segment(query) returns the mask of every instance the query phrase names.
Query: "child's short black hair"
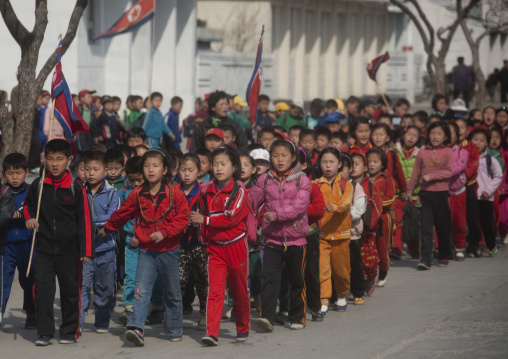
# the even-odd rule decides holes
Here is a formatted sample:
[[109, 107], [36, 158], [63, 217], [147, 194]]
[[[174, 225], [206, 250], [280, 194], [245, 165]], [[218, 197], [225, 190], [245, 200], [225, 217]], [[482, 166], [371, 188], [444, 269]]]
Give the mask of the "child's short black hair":
[[146, 139], [146, 133], [144, 129], [139, 127], [134, 127], [127, 132], [127, 141], [129, 138], [133, 138], [140, 137], [144, 142]]
[[98, 151], [88, 151], [84, 159], [85, 164], [92, 161], [96, 161], [102, 164], [105, 169], [108, 165], [108, 162], [107, 155], [102, 152]]
[[171, 148], [167, 150], [167, 151], [170, 156], [169, 161], [170, 159], [170, 163], [173, 169], [177, 169], [179, 167], [179, 163], [180, 159], [183, 155], [183, 152], [180, 150], [175, 148]]
[[332, 109], [338, 109], [338, 106], [336, 100], [332, 99], [328, 99], [325, 103], [324, 106], [325, 108]]
[[417, 118], [420, 122], [425, 124], [426, 126], [428, 122], [428, 115], [426, 111], [421, 110], [416, 112], [413, 115], [413, 117]]
[[107, 160], [107, 164], [109, 165], [113, 163], [118, 163], [124, 166], [125, 162], [124, 155], [122, 151], [116, 148], [111, 148], [113, 149], [108, 149], [106, 153]]
[[304, 130], [305, 128], [303, 126], [299, 125], [296, 125], [292, 126], [289, 130], [289, 132], [296, 130], [300, 131], [300, 132]]
[[471, 142], [474, 136], [478, 134], [484, 134], [487, 140], [487, 146], [489, 145], [490, 141], [490, 135], [489, 131], [483, 128], [477, 127], [476, 127], [469, 133], [468, 137], [468, 141], [470, 141]]
[[152, 94], [150, 96], [150, 101], [152, 101], [156, 98], [158, 97], [161, 98], [162, 101], [163, 97], [161, 93], [159, 92], [152, 92]]
[[248, 155], [250, 155], [251, 152], [256, 149], [264, 149], [264, 148], [261, 144], [257, 143], [253, 143], [249, 145], [248, 145], [243, 154]]
[[439, 94], [434, 95], [432, 99], [431, 104], [432, 108], [437, 111], [437, 102], [443, 98], [448, 106], [448, 98], [446, 95], [442, 94], [439, 93]]
[[230, 146], [221, 146], [213, 151], [212, 155], [211, 153], [212, 162], [215, 157], [222, 154], [228, 156], [235, 170], [233, 174], [233, 179], [236, 181], [240, 179], [242, 170], [241, 163], [238, 153], [234, 147]]
[[86, 156], [91, 152], [89, 151], [84, 151], [79, 154], [77, 160], [75, 164], [76, 167], [78, 167], [80, 163], [85, 162], [85, 160]]
[[135, 156], [133, 157], [128, 159], [125, 164], [125, 171], [127, 175], [143, 174], [142, 156]]
[[274, 135], [274, 128], [272, 127], [264, 127], [266, 128], [262, 128], [258, 135], [258, 138], [261, 138], [262, 134], [267, 133]]
[[407, 99], [403, 98], [401, 98], [397, 100], [394, 106], [394, 108], [397, 107], [404, 105], [405, 105], [409, 108], [410, 107], [410, 103]]
[[227, 124], [220, 126], [220, 129], [224, 132], [231, 132], [235, 137], [235, 129], [230, 125]]
[[137, 95], [131, 95], [130, 98], [130, 102], [133, 103], [140, 100], [144, 100], [143, 99], [141, 96]]
[[443, 143], [445, 145], [449, 145], [451, 141], [451, 139], [450, 130], [447, 122], [441, 121], [437, 121], [439, 122], [434, 122], [430, 124], [427, 130], [427, 132], [429, 135], [426, 142], [428, 144], [430, 144], [430, 134], [432, 130], [438, 127], [440, 127], [444, 132], [446, 138]]
[[196, 151], [196, 155], [200, 156], [207, 157], [210, 163], [212, 162], [212, 152], [205, 148], [201, 148]]
[[128, 146], [123, 144], [119, 144], [114, 147], [115, 148], [121, 151], [127, 158], [128, 159], [134, 156], [136, 156], [136, 152], [135, 152], [134, 148]]
[[378, 117], [377, 123], [378, 122], [383, 118], [384, 118], [388, 119], [391, 124], [393, 123], [393, 116], [389, 114], [381, 113]]
[[315, 131], [311, 129], [305, 129], [301, 131], [299, 135], [299, 141], [302, 141], [303, 138], [307, 136], [312, 136], [315, 141], [317, 137]]
[[134, 150], [142, 149], [149, 150], [149, 149], [146, 145], [142, 144], [140, 145], [138, 145], [134, 147]]
[[381, 172], [385, 171], [388, 166], [388, 159], [386, 153], [382, 150], [378, 148], [373, 148], [368, 150], [365, 157], [368, 161], [368, 157], [373, 154], [378, 155], [381, 161], [382, 166], [381, 171]]
[[258, 103], [262, 101], [268, 101], [269, 103], [270, 99], [269, 96], [268, 96], [264, 94], [260, 94], [258, 98]]
[[116, 96], [113, 96], [112, 98], [112, 102], [121, 102], [121, 101], [120, 97]]
[[172, 97], [170, 102], [171, 106], [178, 105], [176, 104], [183, 103], [183, 99], [182, 98], [178, 96], [173, 96], [175, 97]]
[[331, 140], [333, 139], [337, 139], [341, 141], [342, 143], [347, 144], [347, 140], [348, 134], [341, 131], [336, 131], [338, 132], [333, 132], [331, 135]]
[[101, 143], [95, 143], [90, 146], [90, 151], [99, 151], [105, 153], [107, 152], [107, 146], [105, 144]]
[[[378, 96], [377, 100], [377, 104], [379, 105], [386, 106], [386, 103], [390, 106], [391, 106], [392, 102], [391, 98], [387, 95], [386, 94], [383, 100], [383, 96]], [[385, 101], [386, 99], [386, 102]]]
[[275, 135], [278, 133], [287, 133], [286, 129], [284, 127], [280, 126], [274, 126], [273, 128], [274, 132], [274, 136]]
[[46, 157], [49, 153], [64, 153], [67, 158], [71, 157], [71, 149], [69, 144], [66, 140], [62, 139], [54, 139], [49, 141], [46, 145], [44, 149], [44, 153]]
[[365, 156], [361, 153], [354, 152], [356, 153], [351, 153], [350, 156], [352, 161], [353, 161], [355, 157], [361, 158], [361, 159], [366, 167], [367, 165], [367, 161]]
[[350, 155], [351, 154], [343, 153], [342, 154], [342, 168], [346, 167], [350, 169], [354, 168], [353, 167], [353, 164], [352, 159]]
[[10, 169], [22, 169], [26, 172], [29, 168], [28, 167], [28, 163], [27, 159], [23, 154], [19, 153], [10, 153], [4, 157], [2, 165], [3, 171], [6, 171]]
[[359, 98], [355, 96], [351, 96], [346, 100], [346, 104], [353, 104], [357, 103], [360, 104], [361, 102]]
[[317, 127], [315, 130], [315, 135], [316, 139], [320, 136], [324, 136], [326, 137], [328, 141], [330, 141], [332, 137], [331, 136], [332, 134], [330, 130], [326, 127]]
[[[457, 139], [456, 143], [452, 143], [452, 145], [458, 144], [460, 141], [460, 135], [459, 130], [460, 132], [458, 125], [454, 122], [452, 121], [447, 123], [451, 129], [452, 127], [455, 132]], [[451, 141], [451, 130], [450, 132], [450, 143]]]
[[444, 118], [440, 115], [436, 113], [433, 114], [428, 117], [428, 122], [431, 122], [432, 119], [437, 119], [438, 121], [442, 121], [443, 119]]
[[179, 165], [181, 166], [184, 162], [188, 162], [188, 161], [193, 163], [197, 166], [198, 172], [201, 170], [201, 165], [200, 160], [197, 154], [191, 153], [190, 152], [185, 154], [180, 158]]
[[358, 117], [355, 117], [351, 125], [350, 130], [349, 132], [352, 138], [356, 139], [356, 135], [355, 133], [359, 125], [363, 124], [369, 125], [369, 129], [370, 127], [370, 122], [368, 118], [361, 116]]
[[401, 121], [402, 123], [404, 119], [410, 119], [412, 122], [412, 119], [413, 115], [408, 113], [407, 113], [402, 116], [401, 117]]
[[306, 175], [308, 175], [312, 173], [314, 169], [310, 156], [302, 147], [298, 147], [297, 155], [297, 159], [298, 163], [306, 163], [307, 165], [306, 169], [302, 171], [304, 171]]

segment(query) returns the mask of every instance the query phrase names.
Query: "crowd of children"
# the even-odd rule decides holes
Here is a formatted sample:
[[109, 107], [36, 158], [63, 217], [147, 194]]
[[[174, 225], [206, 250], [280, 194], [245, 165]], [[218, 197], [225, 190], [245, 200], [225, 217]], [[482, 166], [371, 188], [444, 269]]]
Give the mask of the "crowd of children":
[[[196, 102], [196, 112], [184, 121], [184, 134], [191, 138], [190, 152], [182, 154], [178, 116], [183, 101], [173, 97], [166, 122], [159, 109], [163, 96], [155, 91], [149, 98], [151, 106], [142, 116], [143, 98], [131, 95], [121, 120], [113, 98], [102, 97], [102, 109], [93, 110], [93, 91], [84, 90], [79, 93], [81, 114], [94, 131], [78, 136], [73, 146], [65, 138], [49, 139], [44, 148], [46, 176], [25, 184], [30, 164], [22, 154], [13, 153], [3, 157], [3, 178], [0, 200], [0, 227], [7, 234], [0, 239], [1, 309], [4, 315], [16, 268], [20, 275], [27, 329], [37, 328], [36, 345], [47, 346], [55, 334], [54, 312], [55, 276], [59, 281], [62, 318], [59, 343], [75, 343], [83, 331], [89, 307], [95, 306], [94, 326], [98, 334], [108, 332], [119, 289], [123, 289], [123, 311], [117, 320], [127, 328], [126, 339], [138, 346], [144, 346], [145, 324], [163, 323], [172, 343], [182, 340], [184, 314], [191, 312], [195, 289], [198, 297], [200, 317], [196, 329], [206, 331], [201, 343], [216, 347], [226, 296], [229, 307], [224, 316], [236, 320], [237, 341], [248, 340], [252, 307], [260, 312], [256, 325], [266, 332], [273, 332], [276, 322], [296, 331], [305, 328], [308, 309], [314, 322], [322, 322], [332, 311], [345, 312], [349, 303], [360, 305], [387, 283], [391, 260], [401, 260], [404, 242], [418, 270], [429, 270], [435, 262], [445, 268], [451, 260], [497, 255], [496, 235], [508, 243], [508, 131], [508, 108], [487, 108], [468, 112], [462, 100], [457, 98], [449, 108], [446, 96], [436, 95], [432, 101], [433, 111], [409, 114], [410, 103], [402, 98], [391, 109], [386, 102], [356, 99], [312, 101], [309, 116], [305, 116], [303, 101], [277, 104], [272, 114], [269, 97], [261, 95], [254, 133], [239, 119], [244, 100], [217, 90], [205, 100]], [[33, 230], [36, 234], [35, 257], [29, 255]]]

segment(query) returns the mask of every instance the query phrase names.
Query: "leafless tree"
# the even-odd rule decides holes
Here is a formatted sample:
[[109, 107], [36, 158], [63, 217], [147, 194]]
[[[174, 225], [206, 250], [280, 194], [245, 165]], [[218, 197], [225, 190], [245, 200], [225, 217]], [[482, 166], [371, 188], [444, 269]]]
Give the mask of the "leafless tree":
[[231, 46], [238, 52], [246, 52], [255, 51], [257, 45], [258, 25], [259, 21], [257, 20], [259, 12], [259, 6], [252, 6], [254, 4], [238, 3], [233, 5], [229, 16], [228, 17], [229, 21], [224, 24], [223, 33], [223, 47]]
[[461, 27], [471, 50], [473, 62], [473, 69], [478, 87], [476, 97], [476, 107], [483, 108], [486, 94], [486, 89], [485, 76], [480, 65], [480, 55], [479, 51], [481, 41], [488, 35], [499, 33], [504, 33], [505, 35], [508, 31], [508, 1], [492, 0], [483, 0], [482, 5], [486, 10], [480, 20], [469, 20], [481, 22], [484, 29], [476, 39], [473, 38], [472, 32], [467, 25], [467, 19], [463, 19], [461, 22]]
[[[44, 83], [56, 63], [57, 53], [57, 39], [55, 39], [55, 52], [48, 58], [37, 75], [36, 70], [39, 57], [39, 52], [44, 36], [48, 22], [47, 0], [35, 0], [35, 23], [33, 28], [30, 32], [19, 20], [9, 0], [0, 0], [0, 12], [5, 23], [14, 40], [18, 43], [21, 50], [21, 59], [18, 69], [18, 90], [19, 94], [17, 106], [18, 110], [15, 124], [12, 119], [8, 119], [4, 112], [0, 112], [0, 123], [2, 127], [4, 148], [2, 153], [19, 152], [27, 156], [30, 148], [34, 115], [34, 106]], [[75, 37], [79, 22], [89, 0], [76, 0], [75, 6], [71, 15], [65, 36], [62, 42], [62, 53], [64, 54]]]
[[[436, 30], [430, 21], [417, 0], [390, 0], [390, 3], [396, 6], [403, 12], [408, 15], [411, 20], [415, 25], [422, 39], [427, 57], [427, 61], [426, 65], [428, 74], [431, 80], [435, 93], [445, 93], [445, 59], [450, 47], [451, 41], [457, 29], [461, 22], [467, 15], [474, 6], [478, 4], [481, 0], [469, 0], [464, 7], [462, 0], [456, 0], [457, 16], [450, 25]], [[440, 47], [437, 50], [437, 39], [440, 43]]]

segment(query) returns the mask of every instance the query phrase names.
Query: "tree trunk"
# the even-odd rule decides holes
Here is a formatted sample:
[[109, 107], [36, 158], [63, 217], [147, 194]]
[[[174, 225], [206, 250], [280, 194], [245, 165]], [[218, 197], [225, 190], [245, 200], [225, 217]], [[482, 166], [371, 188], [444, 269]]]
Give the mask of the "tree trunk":
[[5, 155], [11, 153], [12, 151], [14, 140], [14, 121], [13, 119], [7, 110], [5, 106], [0, 106], [0, 127], [2, 131], [2, 141], [3, 145], [2, 150], [2, 154], [0, 158], [0, 169], [2, 166], [2, 162]]
[[434, 88], [436, 95], [437, 93], [446, 94], [446, 82], [445, 84], [446, 76], [444, 58], [437, 58], [434, 62], [434, 69], [435, 73], [434, 80]]

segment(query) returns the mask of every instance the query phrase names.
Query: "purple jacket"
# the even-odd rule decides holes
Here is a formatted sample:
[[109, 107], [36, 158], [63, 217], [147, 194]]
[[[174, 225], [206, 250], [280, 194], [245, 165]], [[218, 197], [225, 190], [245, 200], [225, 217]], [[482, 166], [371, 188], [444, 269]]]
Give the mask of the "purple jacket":
[[452, 148], [454, 159], [454, 165], [453, 174], [450, 180], [450, 195], [457, 195], [461, 193], [465, 190], [465, 186], [467, 181], [467, 178], [465, 173], [467, 165], [468, 157], [468, 152], [464, 149], [457, 145]]
[[[306, 237], [309, 231], [307, 212], [307, 207], [309, 202], [310, 190], [310, 181], [297, 165], [290, 172], [284, 181], [280, 184], [279, 180], [274, 174], [272, 170], [262, 176], [257, 180], [256, 185], [249, 191], [249, 196], [254, 199], [257, 209], [265, 202], [266, 212], [273, 212], [275, 216], [275, 221], [269, 222], [263, 219], [262, 224], [262, 234], [265, 235], [267, 241], [279, 245], [307, 245]], [[267, 178], [265, 191], [265, 178]]]

